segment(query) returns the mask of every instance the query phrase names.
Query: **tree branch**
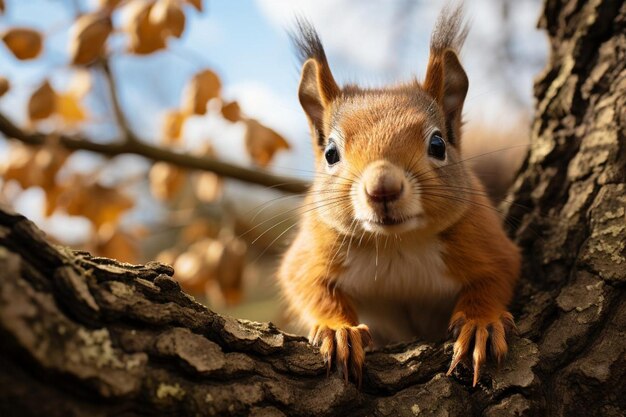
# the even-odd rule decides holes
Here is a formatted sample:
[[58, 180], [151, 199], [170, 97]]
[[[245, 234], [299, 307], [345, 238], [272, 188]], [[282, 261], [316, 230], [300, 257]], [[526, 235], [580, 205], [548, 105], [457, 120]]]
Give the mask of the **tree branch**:
[[283, 333], [270, 323], [257, 323], [220, 316], [182, 292], [171, 267], [154, 262], [143, 265], [130, 265], [51, 245], [36, 226], [23, 217], [0, 206], [0, 411], [2, 415], [91, 416], [131, 415], [258, 416], [417, 415], [416, 410], [442, 409], [450, 416], [466, 416], [470, 397], [485, 403], [492, 395], [501, 398], [528, 386], [535, 376], [529, 367], [535, 362], [535, 344], [525, 339], [515, 339], [511, 346], [511, 359], [502, 371], [486, 370], [480, 390], [471, 389], [469, 373], [457, 373], [460, 378], [446, 377], [444, 373], [449, 361], [449, 347], [439, 344], [411, 343], [368, 353], [362, 390], [351, 383], [347, 384], [333, 371], [328, 377], [321, 355], [304, 338]]
[[[246, 168], [207, 157], [200, 157], [185, 153], [181, 153], [154, 146], [141, 141], [130, 141], [126, 140], [110, 143], [97, 143], [80, 136], [61, 135], [59, 139], [60, 144], [70, 150], [85, 150], [111, 157], [123, 154], [135, 154], [154, 161], [160, 161], [170, 163], [179, 167], [213, 172], [221, 176], [234, 179], [248, 183], [269, 187], [289, 193], [301, 193], [307, 190], [309, 185], [307, 181], [295, 178], [275, 175], [263, 170]], [[32, 145], [41, 145], [45, 143], [46, 135], [38, 132], [28, 133], [21, 129], [0, 112], [0, 130], [7, 138], [17, 140]]]
[[117, 92], [117, 85], [109, 64], [108, 60], [102, 59], [100, 62], [103, 72], [106, 78], [112, 105], [116, 119], [122, 131], [127, 142], [135, 143], [140, 142], [139, 138], [133, 132], [128, 121], [125, 116], [120, 104], [119, 98]]
[[[45, 241], [42, 232], [23, 217], [0, 207], [0, 416], [133, 416], [137, 415], [262, 416], [471, 416], [494, 417], [527, 416], [581, 417], [626, 415], [626, 388], [626, 298], [624, 294], [626, 174], [626, 101], [623, 93], [626, 14], [626, 3], [607, 0], [592, 2], [547, 0], [540, 26], [550, 28], [552, 50], [548, 67], [536, 82], [537, 111], [530, 153], [514, 185], [508, 216], [516, 219], [515, 238], [524, 254], [523, 272], [512, 307], [522, 338], [512, 338], [508, 357], [498, 372], [487, 368], [476, 389], [463, 371], [450, 378], [444, 376], [451, 346], [415, 342], [366, 354], [363, 389], [342, 382], [334, 372], [328, 377], [319, 353], [302, 338], [280, 332], [273, 325], [232, 319], [215, 314], [180, 291], [171, 267], [156, 263], [130, 265], [55, 246]], [[0, 117], [0, 130], [25, 142], [43, 143], [44, 135], [27, 135]], [[67, 146], [86, 146], [75, 138], [65, 138]]]

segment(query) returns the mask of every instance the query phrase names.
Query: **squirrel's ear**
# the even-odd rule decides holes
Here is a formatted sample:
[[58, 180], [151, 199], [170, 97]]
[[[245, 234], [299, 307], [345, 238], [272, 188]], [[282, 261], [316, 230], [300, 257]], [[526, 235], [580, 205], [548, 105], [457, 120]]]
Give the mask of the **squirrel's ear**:
[[468, 78], [460, 62], [456, 53], [451, 49], [446, 49], [439, 54], [431, 55], [427, 69], [427, 73], [423, 88], [437, 101], [444, 111], [448, 132], [449, 140], [455, 143], [460, 134], [460, 130], [462, 122], [461, 118], [464, 101], [468, 90], [469, 84]]
[[299, 100], [308, 118], [315, 138], [317, 142], [317, 148], [324, 147], [324, 115], [333, 100], [339, 95], [340, 91], [326, 63], [320, 64], [316, 59], [311, 58], [304, 61], [299, 87]]

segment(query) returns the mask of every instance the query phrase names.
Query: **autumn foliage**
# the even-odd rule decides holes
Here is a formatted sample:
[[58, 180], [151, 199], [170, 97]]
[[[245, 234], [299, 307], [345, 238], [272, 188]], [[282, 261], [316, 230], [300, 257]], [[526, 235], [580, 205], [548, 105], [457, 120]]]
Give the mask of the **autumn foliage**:
[[[34, 146], [3, 133], [9, 143], [9, 155], [0, 160], [0, 174], [3, 199], [10, 204], [16, 196], [16, 184], [20, 191], [36, 187], [45, 194], [44, 216], [49, 217], [57, 213], [83, 217], [91, 223], [91, 236], [82, 246], [100, 255], [127, 261], [138, 261], [139, 241], [149, 235], [150, 231], [124, 221], [124, 216], [137, 205], [136, 197], [128, 192], [123, 183], [109, 184], [99, 175], [106, 166], [100, 166], [91, 172], [74, 172], [67, 166], [75, 151], [65, 146], [59, 136], [79, 133], [86, 141], [90, 140], [86, 129], [94, 120], [87, 103], [89, 96], [99, 94], [94, 87], [95, 80], [104, 79], [110, 88], [108, 98], [116, 125], [110, 128], [123, 134], [116, 143], [148, 142], [173, 151], [185, 151], [204, 158], [218, 158], [219, 149], [208, 139], [196, 149], [185, 148], [185, 126], [188, 120], [214, 114], [231, 123], [239, 123], [246, 127], [245, 148], [253, 165], [267, 168], [277, 151], [289, 149], [289, 143], [276, 131], [247, 116], [237, 101], [222, 99], [222, 78], [213, 68], [200, 68], [188, 81], [180, 93], [180, 106], [166, 111], [158, 122], [162, 136], [155, 138], [142, 138], [132, 131], [117, 97], [116, 84], [115, 61], [118, 55], [145, 55], [168, 52], [172, 47], [169, 40], [183, 36], [189, 13], [206, 13], [202, 0], [100, 0], [92, 10], [78, 10], [69, 33], [67, 69], [71, 72], [71, 81], [62, 87], [55, 85], [53, 77], [46, 77], [30, 88], [30, 97], [23, 111], [26, 122], [20, 129], [46, 136], [43, 145]], [[207, 294], [214, 303], [236, 303], [241, 297], [241, 280], [247, 246], [234, 232], [231, 226], [226, 227], [217, 221], [193, 214], [174, 237], [172, 244], [159, 255], [159, 259], [175, 265], [179, 279], [189, 292]], [[182, 164], [154, 162], [147, 173], [150, 191], [154, 199], [169, 208], [178, 207], [184, 199], [186, 206], [219, 205], [223, 198], [224, 179], [214, 172], [192, 170]], [[0, 35], [3, 46], [24, 66], [41, 57], [47, 45], [46, 35], [31, 27], [4, 27]], [[15, 82], [4, 76], [0, 67], [0, 97], [5, 100]], [[123, 51], [115, 50], [110, 40], [113, 35], [124, 37]], [[12, 5], [0, 0], [0, 14]]]

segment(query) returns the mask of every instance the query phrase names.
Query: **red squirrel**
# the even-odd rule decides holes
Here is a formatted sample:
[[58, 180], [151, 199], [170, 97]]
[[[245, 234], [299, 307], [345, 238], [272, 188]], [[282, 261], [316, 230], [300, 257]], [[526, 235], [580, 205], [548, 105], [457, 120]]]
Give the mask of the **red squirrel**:
[[507, 310], [520, 269], [520, 254], [516, 245], [506, 236], [501, 220], [481, 184], [462, 159], [462, 110], [469, 83], [458, 54], [467, 33], [461, 6], [443, 9], [432, 33], [426, 78], [383, 88], [362, 88], [351, 84], [340, 88], [334, 79], [318, 35], [310, 24], [300, 19], [294, 41], [303, 61], [298, 96], [309, 122], [314, 145], [316, 173], [307, 197], [296, 237], [283, 258], [277, 277], [291, 312], [310, 329], [309, 340], [318, 347], [329, 368], [336, 366], [340, 374], [361, 383], [366, 346], [416, 339], [441, 340], [449, 329], [455, 340], [448, 376], [462, 360], [472, 360], [475, 386], [488, 351], [499, 363], [507, 353], [507, 334], [514, 326], [513, 317]]

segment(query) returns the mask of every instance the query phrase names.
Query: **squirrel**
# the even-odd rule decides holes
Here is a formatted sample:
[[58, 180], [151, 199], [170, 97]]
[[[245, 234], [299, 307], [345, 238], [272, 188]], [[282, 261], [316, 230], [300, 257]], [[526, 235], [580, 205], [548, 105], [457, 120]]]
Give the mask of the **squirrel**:
[[309, 340], [319, 348], [329, 371], [334, 365], [346, 382], [352, 378], [360, 387], [366, 347], [417, 338], [436, 341], [451, 333], [454, 340], [449, 376], [461, 361], [473, 364], [473, 387], [477, 382], [488, 352], [499, 363], [507, 354], [507, 336], [516, 326], [507, 308], [520, 272], [520, 250], [505, 234], [502, 222], [480, 182], [462, 159], [462, 111], [469, 84], [458, 55], [468, 31], [460, 5], [442, 9], [431, 36], [430, 53], [425, 78], [384, 88], [362, 88], [355, 85], [339, 86], [333, 77], [320, 38], [311, 24], [299, 18], [292, 38], [302, 61], [298, 97], [310, 124], [316, 167], [314, 181], [306, 196], [297, 234], [284, 256], [276, 276], [291, 313], [310, 329]]

